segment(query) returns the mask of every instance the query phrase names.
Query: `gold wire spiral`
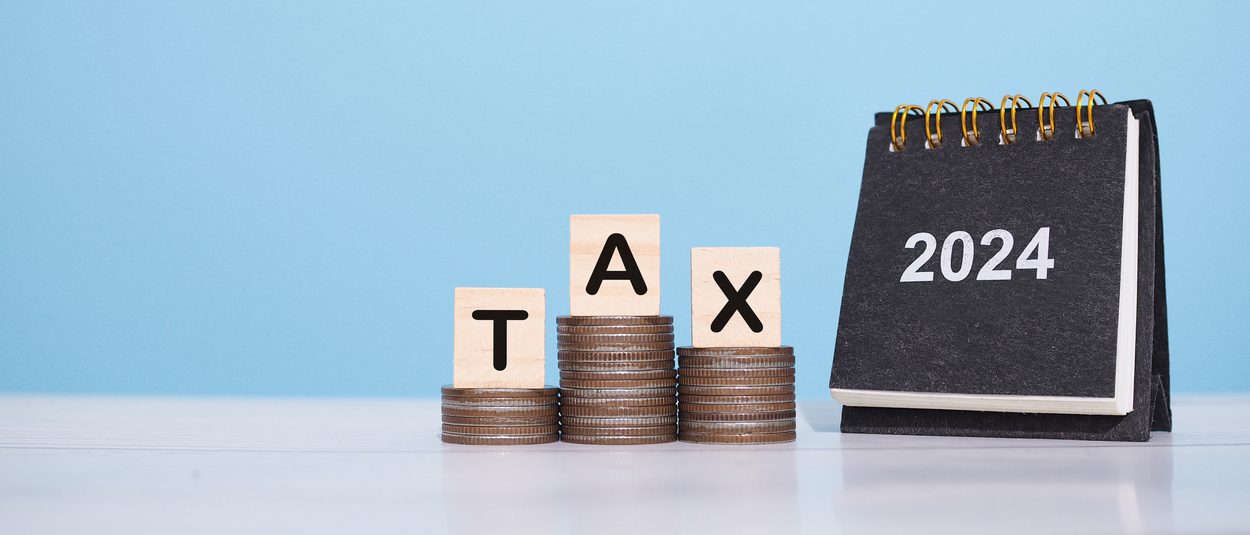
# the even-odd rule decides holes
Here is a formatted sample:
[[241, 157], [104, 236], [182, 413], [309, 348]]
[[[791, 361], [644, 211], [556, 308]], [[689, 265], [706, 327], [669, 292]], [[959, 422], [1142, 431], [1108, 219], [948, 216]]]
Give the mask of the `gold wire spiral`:
[[[1026, 104], [1026, 108], [1033, 108], [1032, 104], [1027, 98], [1022, 95], [1017, 94], [1004, 96], [1000, 108], [1000, 124], [1002, 131], [1003, 144], [1014, 144], [1018, 138], [1016, 133], [1017, 127], [1016, 114], [1020, 100]], [[1011, 129], [1007, 128], [1006, 116], [1008, 101], [1011, 105]]]
[[[960, 109], [961, 115], [961, 123], [964, 140], [967, 146], [976, 146], [979, 142], [979, 129], [976, 120], [978, 110], [993, 111], [993, 106], [989, 101], [981, 97], [973, 97], [965, 99]], [[970, 138], [968, 128], [967, 117], [968, 107], [971, 102], [972, 106], [972, 135]]]
[[[1070, 103], [1066, 96], [1059, 92], [1049, 93], [1043, 92], [1040, 97], [1037, 110], [1038, 118], [1038, 131], [1040, 139], [1044, 141], [1049, 141], [1055, 138], [1055, 108], [1058, 100], [1062, 99], [1065, 106], [1070, 106]], [[1043, 109], [1048, 108], [1049, 114], [1049, 124], [1043, 121]], [[1049, 106], [1046, 105], [1049, 99]]]
[[[958, 110], [952, 101], [946, 99], [930, 100], [925, 109], [925, 125], [926, 137], [929, 144], [930, 148], [940, 148], [943, 139], [940, 122], [942, 111], [948, 108], [953, 112]], [[933, 128], [929, 127], [931, 123], [930, 119], [931, 115], [936, 117], [932, 122]], [[936, 105], [936, 114], [931, 113]], [[934, 129], [936, 132], [936, 137], [934, 134]]]
[[907, 104], [896, 106], [891, 119], [891, 142], [895, 151], [900, 151], [904, 150], [906, 141], [906, 134], [905, 123], [908, 115], [923, 115], [923, 111], [919, 106]]
[[[1079, 93], [1076, 105], [1077, 136], [1081, 138], [1093, 137], [1095, 133], [1095, 127], [1093, 115], [1094, 100], [1096, 96], [1104, 106], [1108, 103], [1105, 98], [1097, 89], [1087, 90], [1082, 89]], [[1088, 94], [1087, 116], [1088, 114], [1087, 122], [1082, 120], [1082, 113], [1081, 106], [1083, 101]], [[1085, 129], [1088, 124], [1088, 130]]]

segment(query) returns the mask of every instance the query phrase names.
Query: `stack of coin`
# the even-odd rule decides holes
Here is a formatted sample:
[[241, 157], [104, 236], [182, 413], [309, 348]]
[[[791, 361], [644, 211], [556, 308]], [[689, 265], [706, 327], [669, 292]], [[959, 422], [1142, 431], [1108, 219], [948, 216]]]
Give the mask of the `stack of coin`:
[[456, 388], [448, 385], [442, 387], [442, 440], [448, 443], [472, 445], [518, 445], [551, 443], [559, 440], [558, 387], [534, 388]]
[[762, 444], [794, 441], [796, 436], [794, 370], [795, 359], [792, 346], [767, 348], [728, 347], [718, 348], [677, 347], [679, 363], [680, 439], [684, 442], [719, 444]]
[[665, 443], [677, 440], [676, 371], [674, 367], [672, 316], [561, 316], [557, 318], [558, 354], [560, 371], [562, 440], [571, 443], [608, 445]]

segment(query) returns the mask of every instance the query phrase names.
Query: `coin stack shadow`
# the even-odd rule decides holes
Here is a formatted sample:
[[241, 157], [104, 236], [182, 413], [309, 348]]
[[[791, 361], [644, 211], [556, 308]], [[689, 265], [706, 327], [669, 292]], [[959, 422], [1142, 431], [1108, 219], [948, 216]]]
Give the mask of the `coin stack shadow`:
[[674, 336], [671, 316], [559, 316], [557, 320], [558, 354], [560, 374], [562, 440], [571, 443], [604, 445], [673, 443], [677, 438], [676, 371], [674, 367]]
[[717, 444], [763, 444], [795, 441], [796, 436], [794, 370], [795, 359], [792, 346], [754, 348], [740, 347], [709, 348], [677, 347], [679, 365], [680, 441], [687, 442]]
[[449, 443], [471, 445], [518, 445], [551, 443], [559, 440], [558, 388], [552, 387], [536, 388], [457, 388], [447, 385], [442, 387], [442, 441]]

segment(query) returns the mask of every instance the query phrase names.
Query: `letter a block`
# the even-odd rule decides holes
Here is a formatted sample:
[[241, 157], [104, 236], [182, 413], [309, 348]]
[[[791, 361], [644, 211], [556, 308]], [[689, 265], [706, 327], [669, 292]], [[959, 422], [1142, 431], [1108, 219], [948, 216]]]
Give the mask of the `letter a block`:
[[780, 250], [773, 247], [755, 248], [695, 248], [691, 249], [692, 343], [693, 347], [776, 347], [781, 345]]
[[542, 388], [545, 381], [545, 290], [525, 288], [456, 288], [454, 308], [454, 357], [453, 386], [459, 388]]
[[658, 215], [573, 215], [570, 219], [570, 314], [576, 316], [615, 315], [660, 315], [660, 221]]

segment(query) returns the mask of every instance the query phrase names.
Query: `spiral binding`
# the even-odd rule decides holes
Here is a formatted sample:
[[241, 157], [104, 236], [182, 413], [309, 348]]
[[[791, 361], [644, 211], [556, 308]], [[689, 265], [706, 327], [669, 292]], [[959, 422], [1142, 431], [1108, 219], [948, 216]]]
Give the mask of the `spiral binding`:
[[[891, 152], [900, 152], [906, 149], [906, 121], [909, 116], [923, 117], [925, 125], [925, 149], [941, 148], [944, 140], [940, 122], [942, 111], [959, 112], [961, 117], [962, 145], [968, 147], [980, 145], [981, 140], [977, 116], [978, 112], [991, 112], [995, 109], [990, 101], [981, 97], [971, 97], [964, 100], [962, 105], [957, 108], [952, 101], [945, 99], [931, 100], [925, 108], [910, 104], [903, 104], [895, 107], [891, 119]], [[1017, 112], [1021, 109], [1036, 109], [1038, 120], [1037, 141], [1053, 141], [1056, 135], [1055, 115], [1057, 107], [1074, 107], [1068, 98], [1060, 92], [1045, 92], [1040, 95], [1036, 108], [1027, 97], [1019, 94], [1003, 96], [998, 110], [1000, 122], [1000, 143], [1009, 145], [1018, 142]], [[1106, 98], [1096, 89], [1081, 89], [1075, 102], [1076, 118], [1076, 128], [1075, 137], [1082, 139], [1094, 137], [1096, 130], [1093, 112], [1096, 99], [1103, 105], [1107, 104]], [[971, 115], [971, 127], [969, 127], [969, 115]]]

